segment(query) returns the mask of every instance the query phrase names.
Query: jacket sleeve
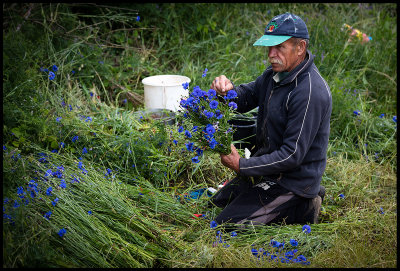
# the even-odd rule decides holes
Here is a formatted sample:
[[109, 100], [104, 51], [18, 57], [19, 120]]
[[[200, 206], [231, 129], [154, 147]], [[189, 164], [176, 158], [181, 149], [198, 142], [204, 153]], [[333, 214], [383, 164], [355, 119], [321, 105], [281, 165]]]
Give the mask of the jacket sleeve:
[[300, 83], [292, 92], [289, 100], [287, 104], [288, 116], [288, 120], [286, 128], [283, 135], [283, 143], [276, 151], [256, 157], [251, 157], [248, 159], [241, 158], [239, 162], [240, 174], [246, 176], [264, 176], [272, 174], [277, 174], [295, 168], [301, 164], [311, 145], [318, 131], [321, 121], [325, 115], [328, 105], [327, 103], [328, 99], [321, 97], [322, 89], [313, 89], [310, 78], [309, 72], [307, 78]]

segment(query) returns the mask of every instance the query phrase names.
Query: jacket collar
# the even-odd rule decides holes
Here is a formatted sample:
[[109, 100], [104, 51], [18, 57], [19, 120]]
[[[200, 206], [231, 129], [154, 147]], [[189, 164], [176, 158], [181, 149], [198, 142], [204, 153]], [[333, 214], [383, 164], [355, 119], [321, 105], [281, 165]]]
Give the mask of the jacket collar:
[[290, 83], [299, 75], [310, 67], [313, 63], [314, 57], [308, 49], [304, 60], [290, 72], [286, 78], [284, 78], [281, 82], [277, 83], [281, 85], [285, 84]]

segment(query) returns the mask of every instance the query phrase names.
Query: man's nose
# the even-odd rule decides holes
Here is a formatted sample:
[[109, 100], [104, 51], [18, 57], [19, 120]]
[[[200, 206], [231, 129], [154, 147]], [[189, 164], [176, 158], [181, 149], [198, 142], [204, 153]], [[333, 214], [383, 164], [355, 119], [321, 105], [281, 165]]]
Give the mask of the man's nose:
[[274, 46], [270, 46], [272, 47], [268, 47], [268, 57], [271, 57], [269, 58], [276, 56], [276, 47]]

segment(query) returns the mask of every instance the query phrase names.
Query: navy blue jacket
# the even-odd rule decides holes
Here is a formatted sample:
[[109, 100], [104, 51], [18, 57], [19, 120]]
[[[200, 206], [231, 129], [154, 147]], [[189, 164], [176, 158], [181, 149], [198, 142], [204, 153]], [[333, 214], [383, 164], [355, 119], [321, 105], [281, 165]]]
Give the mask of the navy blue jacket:
[[273, 77], [276, 73], [269, 67], [254, 81], [246, 84], [242, 84], [236, 87], [238, 111], [244, 113], [259, 106], [257, 122], [256, 153], [248, 159], [240, 158], [239, 163], [240, 170], [239, 174], [243, 176], [261, 176], [277, 183], [296, 194], [303, 197], [310, 198], [316, 197], [319, 191], [321, 179], [326, 166], [326, 157], [330, 128], [330, 120], [332, 108], [332, 100], [329, 86], [320, 74], [313, 61], [313, 56], [308, 50], [305, 59], [296, 67], [280, 82], [276, 83]]

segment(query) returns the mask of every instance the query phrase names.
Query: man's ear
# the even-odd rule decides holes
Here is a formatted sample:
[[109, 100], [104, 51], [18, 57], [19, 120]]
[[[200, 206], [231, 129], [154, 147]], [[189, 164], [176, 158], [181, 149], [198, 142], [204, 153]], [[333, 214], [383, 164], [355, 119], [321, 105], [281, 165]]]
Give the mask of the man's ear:
[[300, 56], [304, 54], [306, 50], [306, 42], [305, 40], [301, 40], [297, 45], [298, 51], [298, 55]]

